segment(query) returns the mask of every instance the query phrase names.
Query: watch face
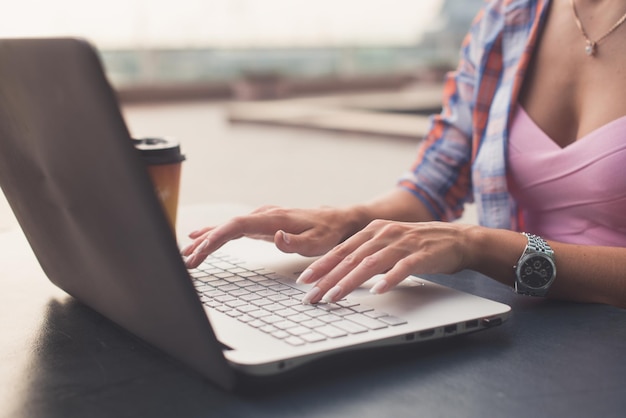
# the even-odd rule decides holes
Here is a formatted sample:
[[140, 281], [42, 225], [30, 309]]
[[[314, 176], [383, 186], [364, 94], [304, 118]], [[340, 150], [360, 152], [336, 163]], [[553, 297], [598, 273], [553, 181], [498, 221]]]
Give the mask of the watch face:
[[520, 266], [519, 273], [519, 278], [526, 286], [534, 288], [541, 288], [547, 285], [554, 275], [554, 266], [549, 258], [539, 256], [528, 257]]

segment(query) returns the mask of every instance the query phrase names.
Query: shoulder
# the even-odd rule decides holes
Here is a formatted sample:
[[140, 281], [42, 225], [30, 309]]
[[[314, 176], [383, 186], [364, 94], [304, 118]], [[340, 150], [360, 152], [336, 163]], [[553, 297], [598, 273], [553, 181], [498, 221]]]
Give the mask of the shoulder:
[[537, 10], [543, 9], [546, 5], [550, 3], [550, 0], [485, 0], [484, 4], [474, 20], [474, 26], [501, 27], [520, 23], [520, 19], [531, 20], [537, 15]]
[[465, 46], [483, 49], [488, 49], [506, 32], [510, 40], [514, 39], [521, 42], [526, 38], [517, 34], [527, 35], [530, 29], [541, 16], [542, 12], [550, 2], [550, 0], [486, 0], [483, 6], [476, 16], [472, 24]]

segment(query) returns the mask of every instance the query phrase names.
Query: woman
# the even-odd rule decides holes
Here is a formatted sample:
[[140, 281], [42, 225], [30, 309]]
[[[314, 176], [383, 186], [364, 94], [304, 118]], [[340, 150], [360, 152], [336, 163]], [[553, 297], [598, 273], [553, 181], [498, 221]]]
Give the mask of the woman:
[[[299, 282], [314, 284], [304, 298], [303, 303], [338, 301], [375, 274], [386, 273], [371, 292], [384, 293], [410, 274], [451, 273], [468, 268], [515, 287], [519, 293], [626, 307], [626, 178], [623, 166], [626, 162], [626, 64], [626, 0], [492, 0], [480, 11], [463, 45], [459, 66], [446, 80], [442, 113], [434, 117], [429, 134], [425, 137], [411, 172], [387, 195], [366, 204], [342, 208], [295, 209], [265, 207], [216, 227], [207, 227], [189, 234], [195, 241], [182, 252], [190, 269], [227, 241], [243, 236], [272, 240], [281, 251], [322, 256], [300, 275]], [[475, 201], [481, 226], [444, 222], [459, 218], [465, 203]]]

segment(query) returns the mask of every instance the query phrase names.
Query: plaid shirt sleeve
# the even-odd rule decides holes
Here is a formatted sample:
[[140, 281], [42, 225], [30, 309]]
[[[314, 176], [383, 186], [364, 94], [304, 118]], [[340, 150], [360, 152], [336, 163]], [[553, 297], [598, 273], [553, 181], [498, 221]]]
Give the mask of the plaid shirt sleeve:
[[[540, 14], [536, 10], [545, 10], [546, 0], [492, 0], [478, 13], [462, 45], [459, 63], [456, 70], [447, 75], [444, 84], [442, 113], [432, 117], [430, 130], [420, 145], [415, 162], [410, 171], [400, 179], [399, 185], [412, 193], [426, 205], [436, 219], [449, 221], [460, 217], [465, 203], [476, 201], [480, 223], [500, 227], [511, 227], [511, 201], [506, 189], [505, 150], [508, 132], [508, 121], [522, 78], [516, 76], [521, 61], [526, 66], [533, 45], [527, 46], [532, 29], [537, 27]], [[491, 217], [495, 222], [485, 221]]]

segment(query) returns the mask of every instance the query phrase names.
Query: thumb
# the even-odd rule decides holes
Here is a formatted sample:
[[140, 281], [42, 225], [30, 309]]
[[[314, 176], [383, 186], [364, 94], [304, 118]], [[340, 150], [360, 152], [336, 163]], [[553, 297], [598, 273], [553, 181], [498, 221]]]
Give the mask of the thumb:
[[324, 251], [320, 250], [306, 233], [302, 234], [291, 234], [279, 229], [275, 234], [274, 238], [274, 242], [277, 248], [286, 253], [297, 253], [306, 256], [314, 256], [321, 255]]

